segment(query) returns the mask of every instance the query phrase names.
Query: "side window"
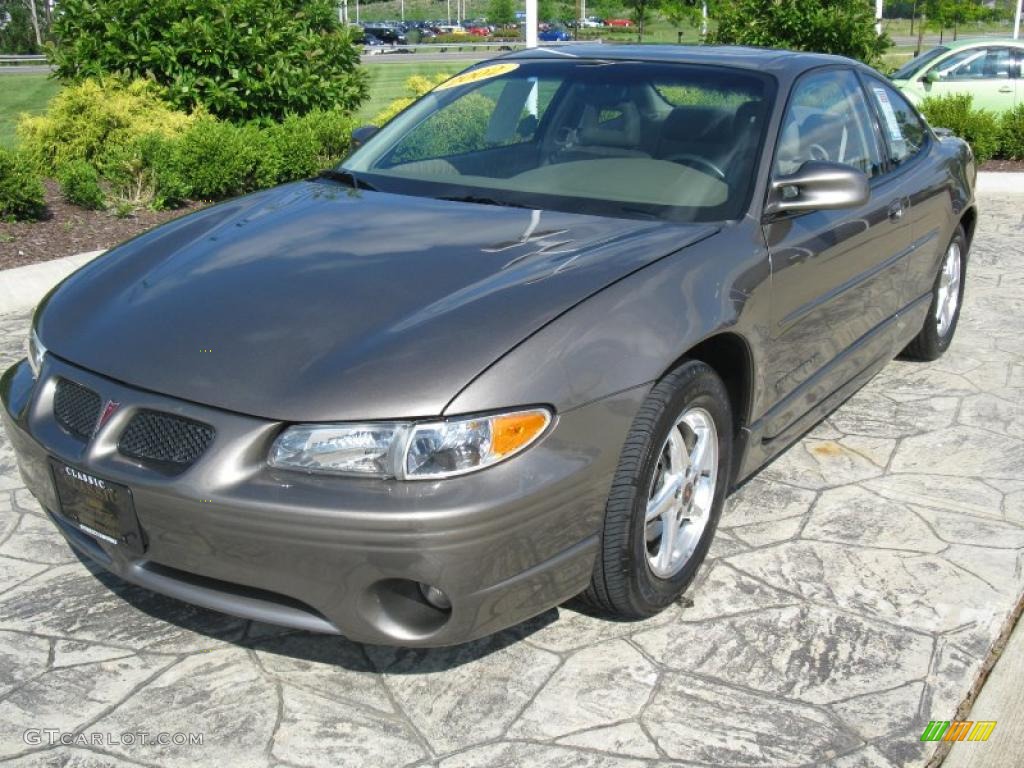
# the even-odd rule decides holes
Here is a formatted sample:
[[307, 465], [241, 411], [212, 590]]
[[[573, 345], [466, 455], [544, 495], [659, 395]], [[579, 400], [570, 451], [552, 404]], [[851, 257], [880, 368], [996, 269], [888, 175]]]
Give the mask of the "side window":
[[1009, 79], [1011, 75], [1011, 65], [1012, 59], [1010, 49], [1005, 47], [992, 47], [969, 49], [956, 53], [940, 62], [934, 69], [943, 81], [970, 81], [984, 79]]
[[927, 130], [922, 120], [900, 93], [881, 81], [873, 78], [869, 78], [869, 90], [876, 104], [884, 132], [888, 140], [890, 160], [897, 166], [907, 161], [920, 151], [927, 139]]
[[796, 84], [783, 123], [776, 152], [774, 172], [778, 176], [793, 173], [804, 163], [811, 160], [838, 162], [854, 167], [870, 177], [881, 173], [883, 163], [871, 112], [858, 79], [852, 71], [830, 69], [803, 76]]

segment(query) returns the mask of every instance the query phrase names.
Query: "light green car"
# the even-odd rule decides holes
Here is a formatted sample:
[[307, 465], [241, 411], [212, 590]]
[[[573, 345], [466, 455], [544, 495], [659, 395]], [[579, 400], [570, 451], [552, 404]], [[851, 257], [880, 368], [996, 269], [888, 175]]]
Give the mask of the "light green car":
[[926, 98], [965, 93], [973, 96], [973, 106], [999, 112], [1007, 111], [1024, 102], [1024, 79], [1021, 74], [1024, 63], [1024, 40], [989, 38], [985, 39], [963, 40], [934, 48], [911, 60], [892, 75], [891, 79], [915, 105]]

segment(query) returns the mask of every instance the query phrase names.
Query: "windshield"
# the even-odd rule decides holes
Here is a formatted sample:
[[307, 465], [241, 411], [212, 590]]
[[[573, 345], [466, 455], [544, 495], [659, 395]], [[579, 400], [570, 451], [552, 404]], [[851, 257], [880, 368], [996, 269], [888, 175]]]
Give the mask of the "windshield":
[[342, 166], [379, 191], [611, 216], [661, 218], [677, 221], [713, 221], [738, 218], [747, 208], [774, 91], [774, 81], [763, 74], [731, 68], [659, 63], [573, 60], [509, 61], [476, 68], [443, 83], [390, 122]]
[[893, 73], [890, 79], [895, 80], [903, 80], [912, 79], [916, 73], [920, 71], [931, 62], [950, 50], [945, 47], [940, 46], [930, 50], [923, 54], [913, 59]]

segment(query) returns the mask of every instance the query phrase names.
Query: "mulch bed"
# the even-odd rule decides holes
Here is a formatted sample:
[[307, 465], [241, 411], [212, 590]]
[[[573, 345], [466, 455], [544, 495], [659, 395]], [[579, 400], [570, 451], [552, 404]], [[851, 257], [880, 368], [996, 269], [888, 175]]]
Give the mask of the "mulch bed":
[[984, 171], [1003, 172], [1024, 172], [1024, 161], [1020, 160], [990, 160], [981, 165], [980, 170]]
[[199, 202], [175, 210], [163, 211], [140, 210], [127, 217], [119, 218], [109, 211], [89, 211], [67, 203], [63, 199], [55, 183], [48, 181], [46, 187], [47, 218], [37, 222], [0, 222], [0, 270], [72, 255], [78, 253], [111, 247], [160, 224], [202, 207]]

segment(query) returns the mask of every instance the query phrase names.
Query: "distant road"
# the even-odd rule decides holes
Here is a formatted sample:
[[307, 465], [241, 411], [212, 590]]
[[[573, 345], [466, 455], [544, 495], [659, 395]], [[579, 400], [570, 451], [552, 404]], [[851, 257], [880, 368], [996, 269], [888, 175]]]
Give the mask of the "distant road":
[[496, 49], [488, 50], [464, 52], [450, 52], [446, 53], [436, 52], [405, 54], [400, 53], [367, 55], [361, 57], [361, 64], [377, 64], [456, 61], [462, 60], [475, 61], [486, 59], [504, 52]]
[[29, 65], [7, 66], [0, 66], [0, 75], [7, 74], [47, 74], [53, 69], [48, 65]]

